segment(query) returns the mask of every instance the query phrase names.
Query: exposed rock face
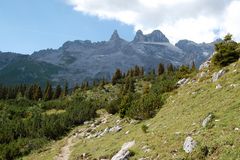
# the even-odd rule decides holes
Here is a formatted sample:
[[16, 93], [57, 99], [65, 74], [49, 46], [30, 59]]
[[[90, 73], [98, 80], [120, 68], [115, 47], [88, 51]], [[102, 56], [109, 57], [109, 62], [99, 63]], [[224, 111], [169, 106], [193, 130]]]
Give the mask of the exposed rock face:
[[169, 41], [166, 37], [161, 31], [157, 30], [156, 30], [149, 34], [145, 35], [143, 33], [141, 30], [138, 30], [134, 39], [133, 42], [164, 42], [169, 43]]
[[202, 125], [202, 127], [206, 127], [211, 120], [213, 119], [213, 115], [211, 114], [210, 114], [203, 120]]
[[129, 149], [135, 145], [135, 141], [130, 141], [132, 142], [128, 142], [123, 145], [121, 149], [117, 154], [113, 156], [111, 160], [127, 160], [130, 155], [130, 153]]
[[184, 151], [187, 153], [191, 153], [196, 146], [197, 146], [197, 142], [195, 140], [194, 141], [192, 137], [188, 136], [185, 140], [183, 147]]
[[212, 81], [215, 82], [225, 74], [227, 72], [223, 69], [218, 72], [215, 72], [212, 77]]
[[210, 57], [214, 51], [214, 43], [216, 42], [210, 43], [201, 43], [199, 44], [192, 41], [186, 40], [180, 40], [179, 42], [174, 45], [181, 49], [188, 54], [185, 55], [184, 59], [186, 64], [189, 64], [193, 62], [194, 61], [196, 66], [198, 67]]

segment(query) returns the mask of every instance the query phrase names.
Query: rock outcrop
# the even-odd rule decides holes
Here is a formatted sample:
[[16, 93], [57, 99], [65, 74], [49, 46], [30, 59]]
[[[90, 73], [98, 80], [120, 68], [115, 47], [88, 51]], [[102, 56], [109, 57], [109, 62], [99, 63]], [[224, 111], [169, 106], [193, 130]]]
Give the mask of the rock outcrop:
[[219, 70], [221, 71], [215, 72], [212, 76], [212, 82], [215, 82], [225, 74], [227, 72], [223, 69]]
[[132, 153], [128, 150], [135, 145], [135, 141], [130, 141], [132, 142], [128, 142], [124, 144], [123, 145], [117, 154], [113, 156], [111, 160], [127, 160], [128, 158], [131, 154]]
[[188, 83], [190, 79], [188, 78], [184, 78], [182, 79], [177, 82], [177, 86], [179, 87], [184, 85]]

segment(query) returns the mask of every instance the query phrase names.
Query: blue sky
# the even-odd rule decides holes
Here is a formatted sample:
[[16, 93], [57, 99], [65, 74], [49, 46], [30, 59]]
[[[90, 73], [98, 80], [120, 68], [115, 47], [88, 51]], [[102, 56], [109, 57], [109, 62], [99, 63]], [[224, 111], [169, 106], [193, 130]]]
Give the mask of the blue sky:
[[108, 40], [112, 34], [113, 30], [117, 29], [121, 37], [127, 40], [132, 40], [136, 30], [140, 29], [145, 33], [149, 33], [156, 29], [161, 30], [173, 44], [182, 39], [188, 39], [199, 43], [204, 42], [211, 42], [218, 38], [222, 38], [228, 33], [232, 33], [235, 40], [240, 41], [240, 16], [239, 12], [240, 8], [240, 0], [0, 0], [0, 51], [9, 51], [28, 54], [41, 49], [52, 48], [58, 48], [65, 42], [69, 40], [86, 40], [97, 41]]
[[97, 17], [87, 15], [83, 13], [75, 11], [72, 6], [66, 4], [65, 0], [0, 0], [0, 51], [8, 51], [26, 54], [30, 54], [35, 51], [48, 48], [58, 48], [65, 42], [69, 40], [85, 40], [100, 41], [109, 39], [114, 29], [117, 29], [121, 37], [127, 40], [131, 40], [134, 36], [134, 30], [132, 26], [113, 20], [104, 20]]

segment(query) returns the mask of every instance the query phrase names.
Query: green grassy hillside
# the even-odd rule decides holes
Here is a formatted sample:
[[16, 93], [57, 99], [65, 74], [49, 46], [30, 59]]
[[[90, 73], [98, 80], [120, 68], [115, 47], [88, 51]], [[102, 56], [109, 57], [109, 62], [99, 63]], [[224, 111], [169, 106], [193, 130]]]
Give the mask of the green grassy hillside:
[[[220, 69], [204, 69], [208, 73], [204, 78], [200, 79], [196, 76], [194, 77], [195, 81], [185, 85], [169, 93], [169, 97], [163, 106], [154, 118], [133, 124], [129, 118], [120, 119], [118, 115], [110, 115], [103, 110], [99, 111], [99, 120], [105, 120], [105, 123], [100, 123], [93, 132], [102, 131], [108, 127], [110, 128], [117, 125], [121, 126], [122, 130], [116, 133], [108, 133], [100, 137], [88, 139], [73, 135], [80, 135], [84, 129], [89, 128], [89, 124], [83, 125], [76, 128], [66, 137], [59, 141], [51, 143], [43, 149], [28, 156], [23, 158], [27, 160], [35, 159], [36, 160], [48, 160], [56, 158], [61, 153], [67, 153], [70, 160], [80, 159], [84, 153], [89, 155], [89, 159], [100, 158], [109, 158], [117, 152], [125, 142], [135, 140], [136, 143], [131, 150], [135, 155], [129, 159], [137, 159], [141, 158], [152, 159], [161, 159], [168, 160], [172, 159], [181, 160], [199, 159], [216, 160], [236, 160], [240, 159], [240, 119], [239, 115], [240, 111], [240, 61], [223, 68], [228, 72], [217, 81], [213, 83], [211, 79], [213, 72]], [[197, 141], [197, 146], [192, 153], [188, 154], [184, 152], [183, 147], [184, 140], [188, 135]], [[214, 118], [209, 123], [206, 128], [201, 127], [202, 121], [211, 113]], [[146, 134], [143, 132], [142, 127], [144, 125], [148, 126]], [[223, 87], [219, 89], [215, 89], [219, 83]], [[69, 151], [64, 150], [63, 147], [68, 147]], [[118, 89], [108, 89], [115, 92]], [[89, 95], [94, 96], [92, 92], [88, 92]]]

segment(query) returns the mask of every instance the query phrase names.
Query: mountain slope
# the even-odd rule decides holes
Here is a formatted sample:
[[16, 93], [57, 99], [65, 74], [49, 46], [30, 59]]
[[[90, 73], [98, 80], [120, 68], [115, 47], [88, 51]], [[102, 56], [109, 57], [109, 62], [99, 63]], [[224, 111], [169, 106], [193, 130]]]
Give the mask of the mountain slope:
[[56, 74], [62, 69], [61, 67], [50, 64], [43, 62], [36, 61], [32, 59], [31, 59], [27, 56], [23, 56], [17, 58], [3, 68], [0, 72], [0, 83], [9, 85], [20, 84], [29, 84], [38, 83], [42, 85], [44, 85], [48, 80], [52, 80], [54, 74]]
[[16, 59], [22, 57], [23, 57], [25, 56], [20, 54], [8, 52], [1, 52], [0, 50], [0, 70], [10, 63], [14, 61]]
[[[93, 122], [79, 127], [72, 131], [70, 135], [62, 140], [55, 143], [46, 150], [40, 153], [35, 153], [23, 159], [52, 159], [61, 152], [61, 148], [65, 146], [65, 142], [70, 138], [75, 136], [72, 147], [70, 147], [71, 152], [70, 159], [84, 158], [84, 155], [90, 155], [89, 159], [103, 157], [107, 158], [115, 154], [125, 142], [135, 140], [136, 144], [130, 150], [136, 154], [131, 159], [147, 158], [145, 159], [162, 159], [166, 160], [175, 159], [204, 159], [233, 160], [240, 159], [240, 142], [239, 135], [240, 121], [239, 117], [240, 103], [239, 94], [240, 96], [240, 61], [239, 61], [223, 69], [228, 72], [216, 82], [212, 82], [212, 77], [213, 73], [220, 70], [219, 68], [211, 69], [207, 68], [201, 71], [196, 77], [192, 78], [193, 81], [171, 92], [169, 97], [164, 105], [159, 112], [154, 118], [135, 124], [127, 119], [120, 120], [118, 115], [109, 115], [103, 112], [99, 112], [101, 120], [106, 119], [105, 122], [100, 122], [96, 127], [96, 132], [105, 130], [105, 128], [119, 125], [123, 129], [116, 133], [108, 133], [99, 138], [81, 138], [82, 132], [90, 127]], [[197, 146], [191, 154], [184, 153], [183, 146], [184, 141], [187, 136], [190, 136], [197, 141]], [[213, 115], [213, 119], [206, 128], [202, 127], [202, 122], [210, 113]], [[147, 133], [144, 133], [141, 128], [143, 124], [148, 126]], [[223, 88], [216, 89], [219, 83]], [[204, 71], [205, 77], [201, 76]]]
[[182, 45], [173, 46], [161, 31], [156, 30], [149, 34], [145, 35], [140, 31], [137, 32], [133, 41], [129, 42], [121, 38], [115, 30], [109, 41], [98, 42], [94, 43], [90, 41], [70, 41], [63, 44], [63, 46], [58, 49], [49, 49], [33, 53], [31, 57], [36, 60], [45, 62], [64, 67], [67, 71], [56, 76], [56, 78], [63, 79], [67, 79], [71, 85], [87, 80], [90, 81], [94, 79], [102, 79], [103, 77], [109, 80], [117, 67], [123, 71], [126, 71], [130, 68], [136, 65], [143, 66], [147, 73], [151, 68], [156, 68], [159, 63], [162, 63], [166, 66], [171, 63], [177, 66], [184, 64], [190, 64], [194, 61], [196, 61], [197, 67], [209, 57], [213, 52], [214, 44], [196, 44], [193, 48], [200, 51], [196, 53], [188, 49], [190, 46], [185, 43], [181, 43]]

